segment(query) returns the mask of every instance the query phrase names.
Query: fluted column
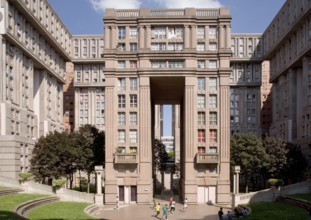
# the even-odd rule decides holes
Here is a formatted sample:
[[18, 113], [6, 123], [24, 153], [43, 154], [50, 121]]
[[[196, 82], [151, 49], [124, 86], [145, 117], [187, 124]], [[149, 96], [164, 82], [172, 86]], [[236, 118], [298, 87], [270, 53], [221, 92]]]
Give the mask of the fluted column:
[[104, 48], [106, 49], [110, 49], [110, 44], [109, 46], [111, 31], [111, 27], [109, 26], [107, 27], [105, 27], [104, 38]]
[[229, 77], [230, 73], [224, 73], [220, 77], [220, 91], [219, 96], [220, 104], [219, 108], [220, 112], [220, 124], [219, 139], [220, 147], [219, 151], [220, 159], [219, 170], [218, 189], [217, 200], [219, 204], [226, 204], [230, 199], [230, 104], [229, 106], [230, 100], [230, 96]]
[[189, 43], [190, 36], [189, 25], [185, 25], [184, 28], [184, 47], [185, 49], [189, 49], [189, 45], [190, 41]]
[[225, 27], [226, 41], [225, 48], [227, 49], [231, 49], [231, 28], [230, 24], [227, 24]]
[[150, 49], [151, 45], [151, 26], [146, 26], [145, 41], [145, 49]]
[[220, 25], [219, 28], [219, 49], [224, 49], [224, 42], [226, 38], [225, 37], [227, 36], [224, 36], [224, 30], [223, 25]]
[[191, 48], [196, 48], [197, 44], [197, 27], [194, 25], [192, 25], [191, 28]]
[[144, 45], [145, 39], [144, 41], [145, 33], [145, 27], [143, 26], [139, 26], [139, 49], [144, 49]]
[[196, 151], [196, 141], [197, 135], [196, 128], [197, 130], [196, 123], [196, 114], [197, 116], [196, 109], [196, 87], [195, 89], [196, 81], [196, 77], [186, 77], [185, 80], [184, 108], [184, 134], [183, 132], [184, 138], [184, 143], [182, 155], [183, 155], [183, 161], [182, 161], [184, 168], [181, 170], [183, 173], [182, 179], [184, 195], [188, 200], [189, 203], [197, 203], [197, 185], [196, 172], [194, 162]]
[[151, 129], [152, 124], [151, 119], [151, 108], [150, 85], [150, 81], [149, 77], [140, 77], [139, 98], [139, 129], [138, 133], [139, 137], [139, 171], [140, 175], [137, 184], [137, 189], [139, 193], [137, 199], [137, 204], [147, 204], [151, 201], [152, 197], [153, 188], [152, 179], [152, 148], [151, 135], [152, 127]]
[[110, 42], [111, 44], [109, 45], [111, 49], [112, 48], [116, 48], [117, 46], [118, 37], [117, 34], [117, 28], [116, 26], [112, 26], [111, 29], [111, 37]]
[[139, 100], [139, 137], [140, 151], [139, 149], [140, 155], [140, 161], [143, 162], [151, 162], [151, 110], [150, 89], [149, 78], [147, 77], [141, 77], [140, 79]]

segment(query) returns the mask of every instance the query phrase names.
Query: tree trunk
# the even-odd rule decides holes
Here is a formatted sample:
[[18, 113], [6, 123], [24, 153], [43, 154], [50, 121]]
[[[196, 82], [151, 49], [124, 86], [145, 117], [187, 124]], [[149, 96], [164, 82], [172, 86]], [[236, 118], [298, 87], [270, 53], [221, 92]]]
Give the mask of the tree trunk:
[[79, 188], [80, 192], [82, 192], [82, 188], [81, 179], [81, 171], [79, 169], [79, 181], [80, 179], [79, 184]]
[[72, 173], [69, 175], [70, 179], [70, 189], [72, 189], [73, 181], [73, 173]]
[[87, 186], [87, 193], [90, 193], [90, 174], [88, 171], [87, 177], [88, 175]]

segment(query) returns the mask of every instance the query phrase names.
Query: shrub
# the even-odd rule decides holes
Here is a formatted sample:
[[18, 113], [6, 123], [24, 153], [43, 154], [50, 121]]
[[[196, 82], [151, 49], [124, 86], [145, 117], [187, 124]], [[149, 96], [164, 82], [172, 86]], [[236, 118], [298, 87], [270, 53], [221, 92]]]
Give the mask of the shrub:
[[270, 186], [273, 186], [278, 187], [284, 185], [284, 181], [281, 179], [276, 179], [272, 178], [267, 181]]
[[29, 172], [22, 172], [17, 175], [21, 178], [22, 183], [23, 182], [30, 180], [29, 179], [33, 174]]
[[67, 181], [67, 179], [66, 178], [63, 178], [59, 179], [53, 179], [52, 183], [53, 187], [62, 187]]

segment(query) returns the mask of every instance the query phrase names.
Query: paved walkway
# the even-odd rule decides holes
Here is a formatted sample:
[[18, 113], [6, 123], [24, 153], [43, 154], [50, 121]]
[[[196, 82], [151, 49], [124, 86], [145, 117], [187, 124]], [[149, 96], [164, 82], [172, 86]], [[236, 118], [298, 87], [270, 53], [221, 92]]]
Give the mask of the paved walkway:
[[[119, 210], [115, 210], [112, 206], [107, 206], [107, 205], [102, 208], [96, 212], [95, 217], [99, 218], [103, 220], [160, 220], [162, 216], [162, 209], [159, 218], [154, 217], [155, 212], [150, 205], [135, 205], [121, 206]], [[181, 211], [183, 206], [179, 202], [176, 205], [176, 211], [172, 214], [169, 213], [168, 218], [170, 220], [219, 220], [217, 215], [219, 207], [208, 205], [188, 205], [187, 211], [183, 212]], [[161, 202], [161, 208], [169, 202]], [[225, 214], [227, 211], [227, 209], [224, 209]]]

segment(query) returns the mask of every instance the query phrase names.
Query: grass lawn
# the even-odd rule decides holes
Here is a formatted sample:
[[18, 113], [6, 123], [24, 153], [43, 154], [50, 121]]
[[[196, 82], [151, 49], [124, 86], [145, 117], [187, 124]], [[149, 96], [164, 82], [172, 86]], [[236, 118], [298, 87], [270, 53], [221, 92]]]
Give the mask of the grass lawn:
[[301, 220], [305, 220], [309, 219], [309, 216], [307, 211], [298, 207], [297, 207], [280, 202], [265, 202], [261, 203], [252, 203], [247, 205], [252, 208], [252, 213], [244, 219], [251, 220]]
[[76, 219], [85, 219], [83, 220], [90, 219], [94, 219], [94, 218], [85, 214], [83, 210], [86, 207], [91, 204], [86, 203], [72, 202], [55, 202], [57, 203], [48, 204], [44, 206], [38, 208], [34, 210], [27, 215], [28, 219], [60, 219], [64, 220], [69, 219], [67, 220]]
[[13, 195], [9, 195], [1, 196], [0, 199], [0, 219], [20, 220], [21, 219], [18, 215], [14, 213], [15, 208], [20, 204], [21, 204], [27, 201], [39, 198], [46, 197], [46, 195], [34, 194], [15, 194]]
[[297, 199], [302, 199], [306, 200], [311, 201], [311, 194], [294, 194], [296, 195], [291, 195], [288, 197], [299, 198]]

